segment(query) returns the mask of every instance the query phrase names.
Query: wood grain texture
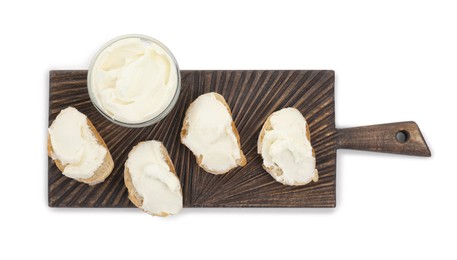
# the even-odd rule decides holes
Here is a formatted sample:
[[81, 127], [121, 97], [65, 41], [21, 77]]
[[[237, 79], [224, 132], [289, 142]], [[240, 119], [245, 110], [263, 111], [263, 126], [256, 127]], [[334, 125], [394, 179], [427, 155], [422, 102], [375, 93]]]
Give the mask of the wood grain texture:
[[[115, 165], [113, 172], [103, 183], [93, 186], [77, 182], [62, 175], [50, 158], [48, 162], [49, 207], [133, 207], [127, 196], [127, 191], [123, 179], [124, 164], [130, 149], [140, 141], [154, 139], [162, 141], [166, 147], [175, 166], [183, 188], [184, 207], [334, 207], [336, 202], [336, 131], [334, 121], [334, 71], [182, 71], [182, 87], [180, 96], [176, 106], [164, 120], [152, 126], [136, 129], [119, 126], [107, 121], [93, 106], [88, 96], [86, 83], [87, 71], [50, 71], [50, 99], [49, 126], [61, 110], [71, 105], [88, 116], [104, 139], [112, 154]], [[211, 90], [223, 95], [232, 110], [234, 120], [240, 133], [242, 149], [248, 161], [246, 167], [239, 167], [225, 175], [214, 175], [204, 172], [196, 163], [194, 156], [180, 141], [179, 135], [185, 111], [190, 103], [198, 96]], [[256, 142], [263, 123], [272, 112], [290, 106], [299, 109], [307, 119], [311, 132], [311, 140], [316, 153], [317, 167], [320, 177], [318, 182], [299, 187], [286, 186], [277, 182], [266, 172], [262, 169], [260, 156], [256, 152]]]
[[[338, 129], [337, 148], [346, 149], [351, 149], [369, 151], [390, 153], [419, 156], [430, 157], [431, 153], [425, 141], [419, 128], [415, 122], [400, 122], [394, 123], [357, 127], [342, 129]], [[405, 139], [397, 139], [397, 134], [402, 134]]]

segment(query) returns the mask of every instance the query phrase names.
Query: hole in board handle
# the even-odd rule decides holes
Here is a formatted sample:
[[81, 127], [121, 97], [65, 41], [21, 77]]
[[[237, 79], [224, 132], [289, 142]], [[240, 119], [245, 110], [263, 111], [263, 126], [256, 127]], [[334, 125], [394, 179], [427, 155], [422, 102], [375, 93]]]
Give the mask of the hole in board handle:
[[406, 131], [405, 130], [401, 130], [396, 133], [396, 140], [400, 143], [404, 143], [408, 141], [409, 137], [409, 133]]

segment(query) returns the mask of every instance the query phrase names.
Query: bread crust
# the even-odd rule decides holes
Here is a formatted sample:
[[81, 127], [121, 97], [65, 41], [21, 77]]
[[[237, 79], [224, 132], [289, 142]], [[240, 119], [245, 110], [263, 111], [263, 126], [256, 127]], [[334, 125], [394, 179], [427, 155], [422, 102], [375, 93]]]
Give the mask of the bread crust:
[[[240, 159], [236, 160], [237, 166], [234, 167], [225, 171], [217, 171], [211, 170], [206, 167], [202, 164], [203, 159], [202, 155], [198, 155], [194, 154], [198, 165], [207, 172], [217, 175], [224, 174], [234, 169], [238, 166], [246, 166], [247, 160], [241, 148], [240, 137], [238, 131], [234, 122], [231, 110], [229, 106], [223, 96], [215, 92], [209, 92], [214, 95], [216, 99], [224, 105], [232, 118], [232, 122], [231, 124], [233, 132], [236, 138], [240, 154]], [[183, 139], [187, 136], [189, 123], [189, 112], [191, 107], [193, 106], [194, 102], [192, 102], [186, 111], [182, 129], [181, 132], [181, 143], [184, 144]]]
[[[88, 126], [90, 130], [94, 135], [97, 141], [100, 145], [104, 146], [107, 152], [102, 163], [92, 176], [87, 178], [74, 179], [76, 180], [90, 185], [94, 185], [103, 182], [111, 173], [114, 167], [114, 162], [107, 146], [103, 139], [98, 132], [90, 120], [87, 117], [86, 121]], [[53, 151], [50, 135], [48, 133], [48, 141], [47, 145], [48, 155], [51, 159], [54, 152]], [[59, 170], [62, 172], [64, 171], [65, 167], [61, 162], [61, 161], [57, 159], [53, 159], [54, 162]]]
[[[263, 160], [262, 161], [262, 167], [277, 181], [285, 185], [295, 186], [299, 186], [307, 184], [311, 182], [312, 181], [317, 182], [318, 180], [318, 176], [317, 169], [315, 169], [316, 172], [314, 176], [310, 181], [306, 182], [295, 182], [292, 184], [287, 184], [278, 180], [278, 179], [275, 177], [283, 175], [282, 169], [278, 167], [273, 165], [273, 166], [268, 167], [263, 164]], [[271, 122], [272, 112], [263, 125], [259, 135], [259, 137], [257, 145], [257, 153], [261, 155], [263, 159], [262, 151], [262, 147], [265, 134], [266, 130], [272, 130], [273, 128]], [[311, 139], [309, 126], [310, 125], [306, 124], [306, 136], [310, 143], [311, 143]], [[315, 152], [312, 146], [311, 145], [312, 150], [312, 154], [314, 158], [315, 156]]]
[[[143, 202], [143, 197], [138, 193], [133, 184], [131, 176], [129, 169], [125, 162], [124, 169], [124, 181], [128, 191], [128, 197], [134, 205], [150, 215], [164, 217], [171, 215], [172, 214], [163, 211], [158, 214], [151, 214], [147, 212], [142, 208]], [[171, 172], [179, 179], [179, 177], [176, 172], [175, 168], [167, 151], [164, 145], [160, 141], [160, 148], [163, 155], [165, 159], [165, 161], [169, 167]], [[132, 149], [129, 153], [128, 158], [135, 151], [140, 144], [147, 141], [142, 141], [132, 148]], [[180, 191], [182, 197], [182, 187]]]

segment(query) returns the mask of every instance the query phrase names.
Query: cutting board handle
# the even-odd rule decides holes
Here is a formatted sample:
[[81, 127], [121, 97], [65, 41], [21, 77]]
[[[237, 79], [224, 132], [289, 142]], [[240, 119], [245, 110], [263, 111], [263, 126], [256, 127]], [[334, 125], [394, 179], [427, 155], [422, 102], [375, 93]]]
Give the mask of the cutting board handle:
[[337, 141], [337, 148], [342, 149], [351, 149], [369, 151], [391, 153], [418, 156], [430, 157], [431, 153], [424, 139], [418, 126], [415, 122], [410, 121], [408, 122], [401, 122], [385, 124], [339, 129], [338, 128]]

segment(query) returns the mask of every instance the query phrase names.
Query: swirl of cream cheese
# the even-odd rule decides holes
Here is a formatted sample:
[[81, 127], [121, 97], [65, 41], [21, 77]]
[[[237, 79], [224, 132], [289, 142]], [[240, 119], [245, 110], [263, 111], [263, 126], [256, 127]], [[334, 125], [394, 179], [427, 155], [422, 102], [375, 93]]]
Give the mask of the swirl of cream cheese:
[[130, 124], [141, 123], [149, 120], [157, 116], [166, 109], [171, 102], [177, 90], [178, 82], [178, 71], [176, 63], [169, 53], [159, 45], [152, 41], [137, 37], [125, 38], [116, 41], [101, 51], [94, 62], [90, 74], [90, 90], [96, 104], [103, 112], [115, 120]]

